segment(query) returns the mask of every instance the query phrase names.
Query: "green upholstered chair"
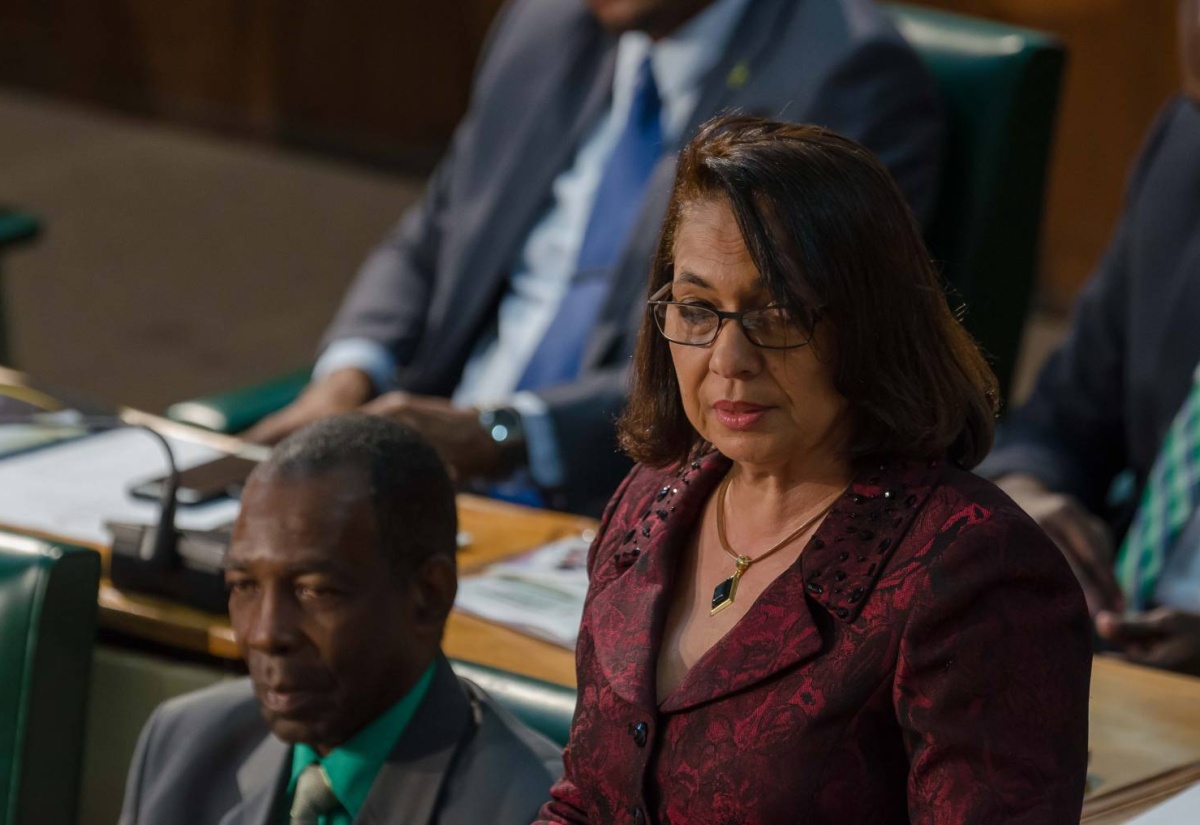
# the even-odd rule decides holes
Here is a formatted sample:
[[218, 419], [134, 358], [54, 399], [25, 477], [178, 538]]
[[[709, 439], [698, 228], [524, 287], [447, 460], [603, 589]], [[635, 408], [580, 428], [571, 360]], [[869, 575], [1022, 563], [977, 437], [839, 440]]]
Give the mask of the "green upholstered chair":
[[[37, 236], [40, 230], [39, 222], [33, 217], [27, 214], [0, 208], [0, 255], [5, 249], [30, 241]], [[5, 308], [3, 284], [0, 280], [0, 365], [12, 365], [5, 324]]]
[[478, 664], [457, 660], [451, 660], [452, 669], [459, 675], [477, 684], [502, 706], [527, 725], [563, 747], [567, 743], [576, 701], [576, 691], [568, 687]]
[[0, 825], [75, 825], [77, 812], [87, 701], [96, 622], [100, 559], [96, 552], [0, 532]]
[[966, 304], [965, 324], [988, 354], [999, 380], [1002, 397], [1007, 397], [1034, 288], [1048, 153], [1054, 130], [1065, 52], [1058, 42], [1044, 34], [999, 23], [900, 4], [887, 5], [899, 29], [925, 60], [941, 91], [949, 121], [947, 151], [937, 205], [927, 240], [952, 292], [951, 302]]
[[[967, 305], [965, 323], [986, 350], [999, 377], [1002, 396], [1007, 394], [1034, 285], [1047, 156], [1053, 132], [1064, 57], [1063, 47], [1045, 34], [970, 17], [904, 5], [886, 5], [900, 30], [926, 61], [944, 98], [950, 125], [943, 179], [928, 241], [947, 281], [957, 294], [951, 301]], [[307, 376], [300, 372], [263, 384], [177, 404], [168, 409], [168, 417], [224, 432], [236, 432], [295, 397], [303, 387]]]

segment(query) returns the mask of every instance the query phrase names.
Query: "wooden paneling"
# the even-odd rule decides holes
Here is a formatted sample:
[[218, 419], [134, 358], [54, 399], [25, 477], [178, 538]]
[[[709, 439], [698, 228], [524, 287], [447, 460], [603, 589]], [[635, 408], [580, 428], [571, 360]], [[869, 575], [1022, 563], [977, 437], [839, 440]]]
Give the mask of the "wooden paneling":
[[458, 0], [444, 4], [409, 0], [157, 0], [0, 0], [0, 82], [243, 135], [316, 146], [389, 164], [426, 166], [438, 155], [464, 108], [476, 57], [499, 0]]

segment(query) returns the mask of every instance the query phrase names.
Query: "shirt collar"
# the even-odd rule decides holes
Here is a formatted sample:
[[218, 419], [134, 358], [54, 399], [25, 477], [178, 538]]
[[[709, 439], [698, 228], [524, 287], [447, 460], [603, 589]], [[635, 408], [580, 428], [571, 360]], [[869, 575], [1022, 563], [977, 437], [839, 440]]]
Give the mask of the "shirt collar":
[[664, 129], [669, 136], [677, 137], [691, 114], [702, 80], [721, 58], [736, 25], [751, 0], [716, 0], [669, 36], [655, 42], [645, 32], [631, 31], [623, 33], [618, 42], [613, 89], [613, 109], [623, 115], [628, 110], [637, 73], [646, 56], [650, 56], [653, 74], [664, 108]]
[[383, 764], [406, 729], [427, 692], [435, 672], [435, 663], [431, 663], [411, 689], [389, 709], [367, 725], [351, 738], [322, 758], [308, 745], [299, 742], [293, 749], [291, 777], [288, 788], [289, 797], [293, 794], [300, 775], [309, 764], [320, 763], [325, 770], [334, 793], [352, 820], [358, 815]]

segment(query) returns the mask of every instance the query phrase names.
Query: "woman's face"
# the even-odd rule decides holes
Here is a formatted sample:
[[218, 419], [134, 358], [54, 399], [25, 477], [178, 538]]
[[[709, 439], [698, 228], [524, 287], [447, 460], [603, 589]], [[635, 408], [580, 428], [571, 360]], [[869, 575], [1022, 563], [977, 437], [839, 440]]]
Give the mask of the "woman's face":
[[[669, 344], [687, 418], [700, 435], [733, 461], [771, 471], [838, 459], [845, 442], [848, 402], [834, 387], [832, 341], [827, 324], [818, 324], [812, 345], [778, 351], [753, 346], [735, 321], [725, 320], [715, 341], [706, 347]], [[752, 260], [730, 209], [724, 200], [707, 200], [686, 206], [675, 236], [672, 301], [694, 303], [724, 311], [741, 311], [769, 306], [772, 300]]]

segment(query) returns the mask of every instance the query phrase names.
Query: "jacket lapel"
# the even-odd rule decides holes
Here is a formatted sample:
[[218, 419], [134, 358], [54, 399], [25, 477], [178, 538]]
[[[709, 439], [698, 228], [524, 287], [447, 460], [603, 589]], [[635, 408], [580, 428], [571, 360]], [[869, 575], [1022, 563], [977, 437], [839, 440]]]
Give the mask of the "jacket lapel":
[[267, 735], [263, 741], [237, 771], [236, 778], [242, 800], [221, 819], [220, 825], [269, 825], [273, 810], [283, 785], [290, 747], [271, 735]]
[[408, 825], [424, 825], [433, 821], [440, 792], [458, 749], [478, 724], [472, 704], [444, 658], [439, 657], [434, 678], [420, 707], [380, 771], [353, 825], [389, 825], [400, 821]]
[[669, 604], [667, 587], [674, 575], [678, 555], [692, 531], [709, 496], [729, 467], [729, 461], [715, 452], [673, 476], [663, 476], [667, 481], [632, 506], [639, 520], [628, 524], [625, 535], [617, 537], [619, 545], [608, 560], [614, 569], [603, 574], [617, 577], [595, 596], [587, 609], [588, 625], [603, 632], [593, 634], [596, 658], [607, 682], [624, 701], [649, 709], [657, 707], [656, 663]]
[[662, 712], [678, 712], [741, 691], [819, 655], [826, 648], [828, 619], [817, 617], [818, 610], [829, 614], [834, 620], [849, 624], [857, 618], [886, 565], [942, 473], [941, 463], [885, 465], [860, 470], [793, 565], [769, 586], [734, 627], [699, 659], [679, 686], [659, 705]]
[[[779, 42], [778, 33], [783, 22], [782, 15], [798, 4], [813, 6], [812, 0], [753, 0], [748, 6], [731, 37], [723, 55], [706, 76], [702, 86], [702, 93], [682, 135], [681, 145], [686, 143], [702, 124], [719, 113], [736, 105], [740, 91], [754, 75], [763, 56], [769, 54], [771, 45]], [[754, 113], [769, 115], [778, 113]]]

